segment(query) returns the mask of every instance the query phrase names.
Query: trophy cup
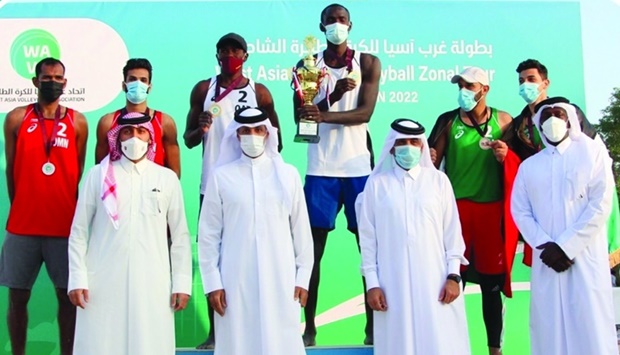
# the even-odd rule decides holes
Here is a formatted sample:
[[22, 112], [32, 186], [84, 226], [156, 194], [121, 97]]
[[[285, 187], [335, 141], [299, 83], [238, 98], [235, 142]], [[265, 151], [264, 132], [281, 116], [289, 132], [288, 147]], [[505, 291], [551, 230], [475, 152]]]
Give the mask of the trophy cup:
[[[304, 39], [304, 43], [307, 53], [303, 60], [303, 66], [293, 69], [293, 79], [294, 89], [298, 94], [304, 105], [312, 105], [313, 100], [317, 95], [319, 91], [319, 86], [326, 75], [326, 71], [316, 67], [316, 61], [313, 55], [313, 51], [317, 43], [317, 39], [310, 35]], [[320, 139], [318, 132], [318, 123], [314, 121], [303, 118], [298, 121], [297, 129], [297, 133], [294, 139], [295, 142], [314, 143], [318, 143]]]

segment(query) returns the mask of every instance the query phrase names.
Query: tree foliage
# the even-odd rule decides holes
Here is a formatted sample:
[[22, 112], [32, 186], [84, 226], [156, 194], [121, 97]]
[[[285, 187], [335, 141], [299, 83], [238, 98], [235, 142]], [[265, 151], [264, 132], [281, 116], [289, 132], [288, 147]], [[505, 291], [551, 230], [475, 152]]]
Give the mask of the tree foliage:
[[615, 88], [612, 93], [609, 106], [602, 111], [603, 115], [598, 124], [598, 130], [606, 144], [613, 162], [613, 168], [617, 186], [620, 192], [619, 178], [620, 176], [620, 88]]

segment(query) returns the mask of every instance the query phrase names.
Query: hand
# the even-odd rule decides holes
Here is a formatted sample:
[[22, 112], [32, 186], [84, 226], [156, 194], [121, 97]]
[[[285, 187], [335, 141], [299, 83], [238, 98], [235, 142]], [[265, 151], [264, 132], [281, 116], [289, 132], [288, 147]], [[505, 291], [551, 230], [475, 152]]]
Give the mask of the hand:
[[460, 288], [459, 283], [453, 280], [446, 280], [446, 281], [440, 293], [439, 297], [439, 301], [445, 304], [449, 304], [455, 300], [460, 294]]
[[182, 293], [173, 293], [171, 296], [171, 307], [173, 307], [175, 312], [176, 311], [177, 311], [185, 309], [189, 300], [190, 296], [186, 294]]
[[540, 257], [544, 264], [551, 268], [558, 273], [568, 270], [574, 263], [572, 260], [570, 260], [560, 246], [554, 242], [548, 242], [538, 246], [537, 249], [539, 250], [543, 250]]
[[330, 102], [333, 103], [339, 101], [345, 93], [354, 89], [358, 85], [354, 79], [348, 77], [344, 78], [338, 80], [335, 85], [334, 90], [330, 96]]
[[498, 162], [503, 163], [507, 154], [508, 148], [507, 144], [504, 142], [500, 140], [495, 140], [490, 142], [490, 146], [493, 150], [493, 153], [496, 158]]
[[224, 317], [226, 306], [227, 308], [225, 293], [224, 288], [219, 290], [213, 291], [208, 295], [208, 299], [209, 303], [212, 307], [220, 316]]
[[437, 152], [434, 148], [430, 148], [429, 153], [430, 153], [431, 161], [434, 165], [436, 163], [437, 157]]
[[205, 111], [201, 113], [200, 114], [198, 118], [199, 126], [203, 131], [203, 133], [207, 133], [208, 132], [213, 121], [213, 117], [210, 111]]
[[295, 287], [294, 294], [294, 300], [299, 302], [301, 306], [301, 307], [305, 307], [307, 300], [308, 295], [308, 291], [305, 289], [301, 287]]
[[299, 117], [300, 119], [311, 120], [317, 122], [317, 123], [324, 122], [324, 118], [321, 112], [317, 106], [313, 104], [311, 105], [304, 105], [299, 108], [298, 109]]
[[69, 298], [72, 304], [77, 307], [84, 309], [89, 300], [89, 293], [88, 289], [74, 289], [69, 292]]
[[387, 305], [383, 291], [378, 286], [367, 291], [367, 301], [371, 309], [375, 311], [383, 311], [383, 312], [387, 311]]

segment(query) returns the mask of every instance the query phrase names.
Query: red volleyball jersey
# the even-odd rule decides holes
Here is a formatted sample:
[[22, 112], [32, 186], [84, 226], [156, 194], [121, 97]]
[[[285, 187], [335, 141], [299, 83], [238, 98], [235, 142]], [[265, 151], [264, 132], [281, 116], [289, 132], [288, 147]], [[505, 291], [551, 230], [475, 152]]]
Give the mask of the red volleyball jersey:
[[[154, 111], [154, 116], [152, 120], [151, 120], [155, 137], [153, 138], [155, 155], [154, 162], [164, 167], [165, 158], [165, 154], [163, 146], [163, 138], [162, 117], [162, 113], [159, 111]], [[118, 120], [123, 110], [117, 110], [114, 114], [112, 125], [110, 129], [115, 128], [118, 124]]]
[[[79, 166], [74, 123], [74, 110], [67, 108], [64, 116], [60, 118], [48, 159], [38, 116], [35, 110], [35, 104], [31, 104], [27, 108], [24, 118], [17, 134], [13, 176], [14, 180], [15, 194], [9, 213], [6, 230], [12, 234], [34, 236], [57, 237], [68, 237], [69, 235], [77, 201], [79, 177]], [[55, 121], [54, 119], [44, 119], [46, 142], [52, 134]], [[49, 175], [44, 174], [42, 167], [49, 161], [55, 168], [53, 174]]]

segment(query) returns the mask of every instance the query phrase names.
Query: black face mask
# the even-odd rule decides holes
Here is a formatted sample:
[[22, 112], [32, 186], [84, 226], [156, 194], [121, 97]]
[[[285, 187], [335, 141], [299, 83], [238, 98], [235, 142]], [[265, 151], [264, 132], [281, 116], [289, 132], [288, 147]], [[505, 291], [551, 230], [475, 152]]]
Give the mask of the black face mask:
[[41, 99], [49, 103], [56, 101], [63, 93], [63, 83], [54, 81], [41, 81], [40, 84], [39, 91]]

